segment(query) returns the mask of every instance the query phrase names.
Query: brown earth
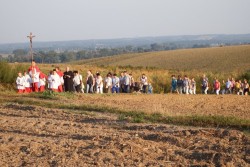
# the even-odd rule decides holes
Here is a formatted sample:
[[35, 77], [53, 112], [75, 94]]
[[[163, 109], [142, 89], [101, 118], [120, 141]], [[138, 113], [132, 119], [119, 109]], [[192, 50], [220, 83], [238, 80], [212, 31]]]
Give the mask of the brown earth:
[[[13, 103], [4, 103], [0, 108], [0, 166], [249, 166], [250, 162], [250, 138], [239, 131], [223, 129], [184, 127], [159, 124], [134, 124], [119, 120], [116, 115], [91, 112], [87, 112], [84, 114], [78, 114], [74, 111], [54, 109], [42, 107], [22, 105]], [[121, 100], [115, 96], [103, 96], [79, 95], [77, 103], [81, 102], [90, 103], [87, 99], [97, 100], [93, 104], [113, 104], [116, 106], [126, 103], [127, 109], [137, 109], [142, 100], [144, 105], [148, 106], [154, 103], [151, 98], [155, 96], [141, 96], [141, 100], [136, 95], [126, 96]], [[225, 113], [229, 113], [232, 109], [239, 116], [245, 113], [245, 117], [249, 118], [249, 109], [245, 107], [249, 106], [249, 97], [243, 97], [233, 96], [232, 101], [227, 97], [222, 97], [218, 96], [214, 100], [222, 100], [219, 106], [222, 106], [223, 100], [225, 98], [230, 101], [224, 105]], [[214, 101], [208, 98], [213, 96], [204, 96], [203, 103], [199, 103], [198, 97], [193, 96], [190, 103], [186, 103], [184, 96], [176, 96], [174, 102], [178, 101], [175, 106], [187, 104], [192, 112], [191, 103], [194, 102], [193, 106], [201, 105], [196, 109], [201, 111], [202, 106], [206, 111], [217, 107], [210, 104]], [[170, 109], [173, 103], [168, 102], [166, 107]], [[164, 98], [160, 98], [159, 103], [164, 103]], [[235, 97], [241, 100], [235, 104]], [[138, 100], [137, 105], [131, 105]], [[164, 95], [159, 95], [159, 97], [164, 97]], [[113, 101], [116, 98], [118, 102]], [[239, 103], [243, 105], [238, 107]], [[223, 111], [220, 107], [219, 111]], [[231, 109], [227, 112], [226, 109]]]
[[104, 106], [121, 109], [123, 110], [140, 111], [148, 113], [159, 113], [170, 116], [197, 115], [205, 115], [209, 116], [213, 115], [220, 116], [228, 116], [246, 119], [250, 119], [250, 96], [224, 95], [193, 95], [161, 94], [148, 95], [138, 94], [127, 95], [123, 94], [115, 95], [109, 95], [105, 94], [101, 95], [91, 95], [81, 94], [72, 100], [68, 99], [65, 99], [64, 103], [79, 104], [85, 104], [99, 106]]

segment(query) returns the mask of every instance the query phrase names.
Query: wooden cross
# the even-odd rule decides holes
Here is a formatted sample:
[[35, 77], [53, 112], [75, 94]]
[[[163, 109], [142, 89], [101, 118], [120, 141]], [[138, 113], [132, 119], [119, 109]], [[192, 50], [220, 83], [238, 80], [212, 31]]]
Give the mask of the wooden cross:
[[33, 56], [32, 43], [32, 39], [36, 36], [32, 35], [32, 33], [31, 31], [29, 36], [26, 37], [30, 39], [30, 50], [31, 54], [30, 52], [31, 56], [31, 63], [33, 60]]

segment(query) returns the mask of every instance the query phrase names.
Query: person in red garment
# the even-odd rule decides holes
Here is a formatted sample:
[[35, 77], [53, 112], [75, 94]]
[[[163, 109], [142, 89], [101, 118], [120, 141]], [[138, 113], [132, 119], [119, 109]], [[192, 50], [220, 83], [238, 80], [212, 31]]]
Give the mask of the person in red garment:
[[40, 92], [44, 92], [45, 91], [45, 87], [47, 76], [41, 72], [39, 76], [39, 90]]
[[31, 75], [32, 83], [32, 89], [34, 92], [38, 92], [39, 90], [39, 81], [40, 69], [36, 65], [35, 61], [32, 61], [32, 63], [28, 70], [30, 77]]
[[61, 72], [59, 67], [56, 67], [56, 71], [60, 78], [60, 82], [58, 88], [58, 92], [63, 92], [63, 86], [64, 82], [63, 75], [64, 75], [62, 71]]

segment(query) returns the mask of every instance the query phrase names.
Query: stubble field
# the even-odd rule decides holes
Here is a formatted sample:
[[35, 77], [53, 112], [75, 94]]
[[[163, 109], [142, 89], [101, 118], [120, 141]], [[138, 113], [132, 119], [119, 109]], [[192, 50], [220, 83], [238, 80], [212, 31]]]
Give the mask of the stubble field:
[[182, 126], [168, 125], [161, 123], [135, 123], [132, 117], [121, 118], [121, 113], [135, 111], [151, 115], [157, 113], [170, 117], [181, 116], [202, 115], [211, 116], [234, 116], [245, 122], [244, 131], [249, 127], [250, 114], [249, 107], [249, 96], [227, 96], [199, 95], [195, 96], [161, 95], [91, 95], [81, 94], [77, 95], [67, 94], [48, 96], [43, 94], [19, 95], [12, 93], [7, 94], [3, 93], [0, 97], [1, 106], [0, 111], [0, 165], [3, 166], [198, 166], [248, 166], [250, 163], [250, 140], [249, 135], [233, 128], [209, 125], [206, 127]]

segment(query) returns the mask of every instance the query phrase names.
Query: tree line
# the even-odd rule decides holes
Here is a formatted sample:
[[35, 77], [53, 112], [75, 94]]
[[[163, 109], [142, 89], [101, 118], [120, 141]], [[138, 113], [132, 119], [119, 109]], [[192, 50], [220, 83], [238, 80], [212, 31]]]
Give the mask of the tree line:
[[[102, 57], [117, 55], [129, 53], [139, 53], [157, 51], [169, 50], [173, 50], [183, 48], [194, 48], [198, 46], [199, 47], [208, 47], [211, 45], [207, 44], [200, 45], [194, 44], [185, 45], [182, 43], [152, 43], [154, 44], [137, 47], [129, 45], [124, 47], [111, 48], [107, 47], [93, 49], [77, 50], [71, 50], [61, 51], [59, 52], [55, 50], [45, 51], [43, 51], [47, 49], [37, 49], [35, 48], [33, 53], [34, 57], [34, 60], [39, 63], [44, 63], [48, 64], [53, 63], [63, 63], [71, 61], [75, 61], [85, 59], [97, 58]], [[29, 62], [31, 61], [31, 57], [29, 51], [29, 49], [15, 49], [12, 54], [6, 57], [3, 57], [0, 53], [0, 61], [3, 60], [13, 63], [14, 62]]]
[[[130, 45], [123, 47], [117, 47], [113, 48], [105, 46], [95, 48], [83, 49], [67, 50], [61, 51], [48, 49], [42, 48], [44, 49], [40, 49], [34, 48], [34, 60], [39, 63], [44, 63], [48, 64], [53, 63], [63, 63], [71, 61], [75, 61], [85, 59], [97, 58], [102, 57], [117, 55], [129, 53], [139, 53], [157, 51], [174, 50], [178, 49], [191, 48], [205, 48], [214, 46], [214, 43], [208, 43], [200, 41], [178, 41], [180, 42], [157, 43], [153, 43], [149, 45], [138, 46], [134, 46]], [[15, 49], [11, 55], [3, 57], [0, 53], [0, 61], [3, 60], [13, 63], [14, 62], [31, 62], [31, 57], [29, 53], [29, 49]], [[224, 43], [223, 45], [232, 45], [229, 43]]]

